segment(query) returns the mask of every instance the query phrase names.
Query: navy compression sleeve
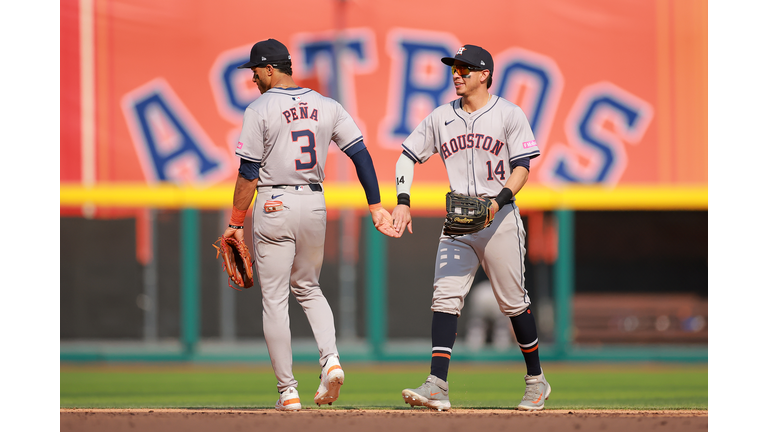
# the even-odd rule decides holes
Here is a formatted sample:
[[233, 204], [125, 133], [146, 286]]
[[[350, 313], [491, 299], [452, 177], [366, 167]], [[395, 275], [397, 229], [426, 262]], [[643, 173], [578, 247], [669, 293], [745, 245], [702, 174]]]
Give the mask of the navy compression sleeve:
[[245, 159], [241, 158], [240, 161], [239, 173], [247, 180], [253, 180], [258, 178], [259, 174], [260, 164], [256, 162], [249, 161]]
[[367, 201], [369, 205], [380, 203], [380, 193], [377, 178], [371, 156], [366, 148], [364, 148], [354, 153], [350, 158], [351, 158], [355, 166], [358, 178], [365, 191]]
[[530, 158], [526, 157], [525, 158], [521, 158], [516, 160], [511, 163], [510, 170], [514, 170], [515, 167], [520, 166], [524, 167], [525, 168], [530, 172]]

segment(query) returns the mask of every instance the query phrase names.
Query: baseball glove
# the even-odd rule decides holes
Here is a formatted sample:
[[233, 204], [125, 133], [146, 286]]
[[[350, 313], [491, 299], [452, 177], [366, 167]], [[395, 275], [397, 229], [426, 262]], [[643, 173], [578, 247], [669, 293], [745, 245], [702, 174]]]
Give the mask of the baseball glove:
[[[221, 255], [223, 258], [223, 266], [230, 279], [229, 286], [239, 291], [239, 289], [231, 285], [231, 281], [242, 288], [249, 288], [253, 286], [253, 272], [251, 256], [246, 244], [231, 237], [225, 237], [221, 236], [216, 240], [212, 246], [217, 249], [217, 260]], [[221, 244], [218, 247], [215, 243]]]
[[446, 209], [447, 213], [443, 231], [444, 234], [452, 237], [475, 233], [491, 225], [496, 212], [492, 211], [492, 200], [488, 198], [472, 197], [453, 192], [446, 193]]

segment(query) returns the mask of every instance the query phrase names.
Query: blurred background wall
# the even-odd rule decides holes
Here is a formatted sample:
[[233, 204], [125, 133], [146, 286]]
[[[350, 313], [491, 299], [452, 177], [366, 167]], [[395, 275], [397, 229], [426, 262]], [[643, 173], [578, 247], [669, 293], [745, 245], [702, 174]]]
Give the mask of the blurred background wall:
[[[362, 129], [377, 170], [385, 207], [395, 207], [394, 170], [401, 142], [431, 109], [455, 98], [448, 70], [438, 61], [466, 43], [484, 46], [495, 58], [492, 92], [522, 106], [543, 154], [532, 162], [530, 181], [517, 198], [527, 230], [526, 284], [533, 300], [542, 341], [553, 345], [550, 356], [571, 359], [582, 349], [622, 356], [707, 359], [707, 150], [707, 2], [680, 0], [490, 1], [469, 13], [466, 1], [385, 2], [325, 0], [292, 2], [288, 11], [271, 15], [257, 3], [230, 1], [61, 0], [61, 359], [111, 358], [106, 347], [125, 346], [153, 353], [177, 346], [230, 353], [245, 345], [257, 347], [251, 358], [263, 359], [259, 286], [239, 293], [229, 288], [211, 244], [222, 231], [229, 214], [238, 161], [234, 154], [244, 108], [259, 96], [249, 71], [234, 68], [247, 60], [253, 42], [276, 37], [291, 50], [295, 81], [340, 101]], [[372, 237], [363, 194], [350, 161], [336, 149], [328, 156], [325, 181], [329, 218], [322, 286], [333, 307], [340, 340], [364, 358], [377, 350], [420, 353], [428, 345], [433, 265], [448, 186], [444, 166], [435, 158], [417, 168], [413, 192], [414, 234], [396, 240]], [[310, 328], [296, 301], [291, 303], [291, 318], [296, 339], [311, 339]], [[489, 343], [483, 356], [518, 356], [514, 349], [498, 354]], [[459, 343], [466, 334], [468, 318], [459, 320]], [[688, 358], [671, 348], [695, 348]]]

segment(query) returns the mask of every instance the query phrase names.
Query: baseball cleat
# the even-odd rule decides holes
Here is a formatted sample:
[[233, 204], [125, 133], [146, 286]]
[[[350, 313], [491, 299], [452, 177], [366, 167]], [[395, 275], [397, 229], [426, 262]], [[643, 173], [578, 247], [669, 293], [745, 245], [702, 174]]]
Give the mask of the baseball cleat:
[[447, 410], [451, 407], [448, 394], [449, 387], [447, 382], [431, 374], [424, 383], [416, 389], [403, 389], [402, 396], [406, 403], [412, 406], [423, 406], [440, 411]]
[[297, 390], [293, 387], [289, 387], [281, 393], [279, 398], [276, 403], [275, 409], [279, 411], [297, 411], [301, 409], [301, 405], [299, 395]]
[[551, 387], [544, 377], [543, 371], [541, 374], [536, 376], [528, 375], [525, 376], [526, 388], [523, 398], [517, 408], [519, 410], [533, 411], [542, 410], [544, 407], [545, 401], [549, 398], [551, 391]]
[[322, 370], [320, 377], [320, 384], [313, 401], [318, 405], [326, 404], [330, 405], [338, 399], [341, 385], [343, 385], [345, 376], [343, 370], [340, 365], [338, 357], [330, 356]]

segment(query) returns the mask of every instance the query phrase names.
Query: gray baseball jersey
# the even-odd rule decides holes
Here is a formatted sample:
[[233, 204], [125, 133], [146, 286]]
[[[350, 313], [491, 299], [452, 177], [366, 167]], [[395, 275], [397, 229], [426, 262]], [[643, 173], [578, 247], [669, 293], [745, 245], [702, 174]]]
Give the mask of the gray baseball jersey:
[[[491, 96], [485, 106], [470, 114], [461, 109], [461, 99], [457, 99], [436, 109], [420, 123], [402, 145], [406, 154], [423, 164], [434, 154], [439, 154], [446, 167], [451, 189], [465, 195], [495, 198], [509, 178], [511, 162], [521, 158], [536, 158], [540, 152], [526, 117], [518, 106], [498, 96]], [[477, 233], [453, 238], [441, 235], [436, 258], [432, 311], [459, 315], [476, 273], [478, 265], [482, 265], [490, 281], [502, 312], [508, 316], [515, 316], [525, 311], [530, 302], [524, 283], [525, 232], [519, 211], [514, 201], [498, 210], [491, 226]]]
[[236, 154], [242, 158], [260, 164], [259, 185], [295, 185], [321, 183], [325, 178], [324, 170], [330, 141], [334, 141], [342, 151], [346, 151], [363, 140], [362, 133], [350, 116], [339, 103], [310, 89], [302, 88], [288, 89], [272, 88], [248, 106], [245, 112], [243, 126], [237, 148]]
[[333, 313], [319, 286], [319, 277], [323, 259], [326, 224], [326, 210], [322, 184], [329, 145], [332, 140], [345, 152], [363, 145], [361, 132], [352, 119], [339, 103], [312, 90], [303, 88], [281, 89], [272, 87], [245, 110], [243, 126], [236, 152], [240, 157], [260, 164], [258, 190], [253, 212], [253, 240], [256, 269], [262, 293], [264, 335], [280, 391], [299, 385], [292, 372], [292, 356], [288, 309], [289, 288], [303, 308], [317, 341], [322, 366], [331, 355], [338, 356]]
[[439, 153], [447, 169], [451, 189], [466, 195], [484, 197], [495, 197], [503, 187], [509, 175], [511, 161], [525, 157], [536, 158], [540, 153], [528, 122], [521, 108], [498, 96], [491, 96], [489, 102], [482, 108], [470, 114], [461, 109], [461, 99], [457, 99], [436, 109], [418, 125], [401, 146], [414, 159], [423, 163], [434, 154]]

